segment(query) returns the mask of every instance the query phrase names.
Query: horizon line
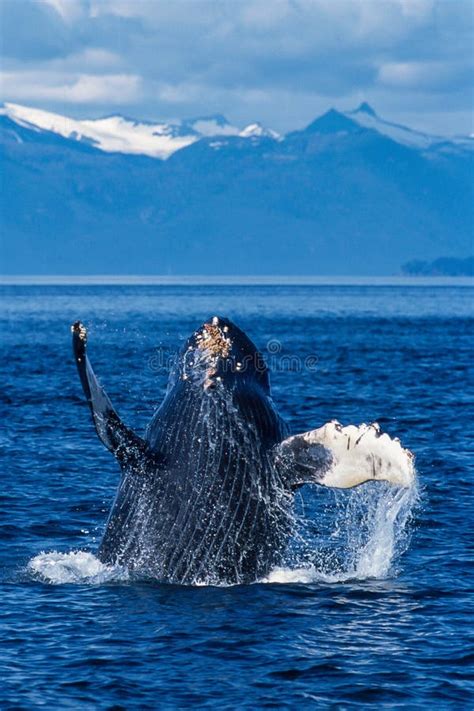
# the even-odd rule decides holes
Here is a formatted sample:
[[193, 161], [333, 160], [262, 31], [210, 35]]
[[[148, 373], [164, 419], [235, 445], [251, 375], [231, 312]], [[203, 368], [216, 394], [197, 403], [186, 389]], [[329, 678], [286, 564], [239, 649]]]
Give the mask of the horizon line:
[[0, 275], [0, 286], [103, 286], [147, 286], [207, 286], [252, 286], [301, 286], [310, 285], [385, 286], [396, 285], [417, 286], [474, 286], [474, 276], [421, 276], [399, 275], [272, 275], [138, 275], [134, 274], [100, 275], [32, 275], [26, 274]]

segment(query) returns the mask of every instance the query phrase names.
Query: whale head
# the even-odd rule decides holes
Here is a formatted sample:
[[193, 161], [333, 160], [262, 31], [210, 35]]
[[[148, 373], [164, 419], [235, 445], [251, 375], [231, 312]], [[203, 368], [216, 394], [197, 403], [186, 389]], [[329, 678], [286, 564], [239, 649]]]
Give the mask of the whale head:
[[230, 387], [257, 385], [266, 393], [270, 391], [268, 371], [262, 355], [246, 334], [227, 318], [213, 316], [191, 335], [184, 345], [179, 355], [175, 377], [181, 380], [188, 380], [210, 392], [219, 387]]

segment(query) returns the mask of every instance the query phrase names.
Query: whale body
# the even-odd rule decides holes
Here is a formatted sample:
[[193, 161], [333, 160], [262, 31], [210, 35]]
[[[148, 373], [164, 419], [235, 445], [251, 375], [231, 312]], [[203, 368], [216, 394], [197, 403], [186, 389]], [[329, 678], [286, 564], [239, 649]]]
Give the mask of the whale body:
[[288, 427], [276, 410], [271, 397], [268, 369], [259, 351], [245, 333], [227, 319], [215, 316], [195, 331], [182, 347], [163, 402], [156, 412], [141, 438], [122, 422], [95, 376], [86, 351], [87, 332], [80, 322], [73, 324], [73, 349], [80, 376], [98, 436], [120, 463], [121, 477], [97, 556], [106, 564], [124, 566], [162, 581], [181, 584], [224, 584], [249, 583], [265, 577], [274, 566], [280, 565], [291, 533], [294, 490], [306, 483], [348, 488], [372, 479], [388, 481], [397, 486], [410, 486], [414, 477], [413, 456], [397, 442], [381, 432], [376, 424], [344, 427], [335, 421], [301, 435], [289, 436]]

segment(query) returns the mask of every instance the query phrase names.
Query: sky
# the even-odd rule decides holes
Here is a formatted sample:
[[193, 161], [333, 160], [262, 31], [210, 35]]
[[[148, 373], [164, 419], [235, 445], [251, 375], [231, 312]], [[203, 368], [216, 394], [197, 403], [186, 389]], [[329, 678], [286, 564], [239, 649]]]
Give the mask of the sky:
[[1, 0], [1, 66], [0, 99], [54, 111], [79, 118], [98, 117], [113, 113], [150, 120], [185, 118], [220, 113], [241, 126], [257, 120], [281, 132], [303, 127], [330, 107], [348, 110], [367, 100], [381, 116], [418, 128], [447, 135], [473, 132], [473, 24], [474, 2], [467, 0]]

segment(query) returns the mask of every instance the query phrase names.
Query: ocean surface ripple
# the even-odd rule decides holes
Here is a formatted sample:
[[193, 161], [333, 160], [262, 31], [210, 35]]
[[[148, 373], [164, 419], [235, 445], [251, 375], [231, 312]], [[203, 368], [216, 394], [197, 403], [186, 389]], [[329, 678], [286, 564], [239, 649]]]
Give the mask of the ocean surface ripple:
[[[1, 319], [3, 392], [1, 448], [3, 484], [0, 499], [1, 675], [0, 708], [241, 708], [417, 708], [467, 709], [473, 707], [472, 554], [473, 291], [470, 287], [350, 286], [3, 286]], [[274, 402], [296, 433], [336, 418], [345, 424], [375, 421], [415, 452], [419, 485], [406, 492], [373, 482], [346, 492], [305, 486], [295, 498], [296, 529], [284, 565], [253, 585], [178, 587], [138, 578], [125, 569], [105, 566], [94, 556], [118, 480], [117, 465], [96, 439], [81, 392], [70, 349], [70, 324], [80, 317], [90, 329], [90, 359], [123, 419], [141, 432], [165, 392], [169, 359], [179, 344], [202, 321], [215, 313], [235, 319], [261, 348], [271, 366]]]

